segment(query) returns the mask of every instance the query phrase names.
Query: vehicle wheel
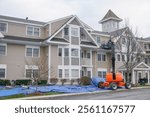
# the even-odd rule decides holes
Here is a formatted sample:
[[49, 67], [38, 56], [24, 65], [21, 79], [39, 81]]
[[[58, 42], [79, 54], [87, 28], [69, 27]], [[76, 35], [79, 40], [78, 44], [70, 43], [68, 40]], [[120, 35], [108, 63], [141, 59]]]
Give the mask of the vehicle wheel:
[[125, 82], [125, 87], [126, 89], [130, 89], [131, 87], [131, 83], [127, 82], [126, 84]]
[[99, 82], [98, 84], [98, 88], [104, 88], [103, 83], [105, 82]]
[[112, 83], [111, 82], [110, 87], [112, 90], [116, 90], [117, 88], [117, 84], [116, 83]]

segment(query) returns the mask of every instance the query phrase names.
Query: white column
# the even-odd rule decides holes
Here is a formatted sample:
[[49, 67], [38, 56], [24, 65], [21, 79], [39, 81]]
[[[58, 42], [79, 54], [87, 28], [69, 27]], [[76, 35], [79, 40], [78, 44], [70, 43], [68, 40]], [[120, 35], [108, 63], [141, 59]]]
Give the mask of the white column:
[[135, 84], [135, 72], [136, 71], [132, 70], [132, 83]]
[[51, 45], [49, 45], [48, 48], [48, 82], [46, 83], [50, 83], [51, 71]]
[[150, 83], [150, 79], [149, 76], [150, 78], [149, 73], [150, 71], [148, 69], [148, 84]]

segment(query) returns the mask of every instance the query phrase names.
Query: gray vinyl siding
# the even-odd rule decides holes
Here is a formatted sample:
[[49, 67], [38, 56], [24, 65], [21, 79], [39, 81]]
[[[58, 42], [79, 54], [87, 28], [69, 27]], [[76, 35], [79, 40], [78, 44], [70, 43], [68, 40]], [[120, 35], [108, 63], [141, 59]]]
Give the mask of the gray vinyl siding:
[[72, 35], [71, 40], [71, 44], [74, 45], [79, 45], [79, 37], [73, 37]]
[[0, 64], [5, 64], [7, 65], [6, 74], [6, 79], [12, 80], [21, 79], [28, 79], [25, 76], [25, 65], [29, 65], [31, 62], [32, 64], [35, 59], [41, 59], [41, 58], [45, 60], [46, 63], [45, 63], [47, 66], [47, 58], [45, 58], [46, 56], [46, 48], [42, 47], [40, 49], [40, 58], [25, 57], [25, 52], [26, 47], [22, 45], [17, 45], [7, 44], [7, 55], [5, 56], [0, 56]]
[[51, 48], [51, 78], [56, 78], [57, 77], [57, 73], [59, 61], [58, 52], [58, 46], [56, 45], [52, 45]]
[[64, 57], [64, 65], [69, 65], [69, 59], [70, 61], [69, 57]]
[[71, 61], [71, 65], [79, 65], [79, 58], [73, 58], [72, 56]]

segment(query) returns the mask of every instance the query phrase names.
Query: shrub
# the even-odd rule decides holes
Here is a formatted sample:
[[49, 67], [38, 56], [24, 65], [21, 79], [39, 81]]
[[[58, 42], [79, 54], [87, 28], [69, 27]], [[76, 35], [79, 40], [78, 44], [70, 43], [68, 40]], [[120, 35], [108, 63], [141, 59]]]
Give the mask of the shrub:
[[51, 78], [50, 81], [52, 84], [57, 84], [58, 80], [57, 78]]
[[47, 80], [40, 80], [39, 82], [38, 80], [38, 85], [46, 85], [47, 84]]
[[73, 79], [70, 80], [71, 85], [74, 85], [72, 84], [76, 81]]
[[11, 85], [11, 84], [10, 80], [0, 80], [0, 85], [5, 86]]
[[81, 79], [76, 79], [76, 80], [79, 86], [80, 84], [81, 86]]
[[91, 79], [89, 77], [85, 76], [84, 76], [82, 77], [81, 78], [81, 85], [90, 85]]
[[24, 79], [19, 79], [21, 80], [16, 80], [15, 83], [15, 85], [30, 85], [32, 82], [32, 80]]
[[67, 79], [61, 79], [62, 86], [63, 85], [64, 85], [65, 82], [67, 82]]

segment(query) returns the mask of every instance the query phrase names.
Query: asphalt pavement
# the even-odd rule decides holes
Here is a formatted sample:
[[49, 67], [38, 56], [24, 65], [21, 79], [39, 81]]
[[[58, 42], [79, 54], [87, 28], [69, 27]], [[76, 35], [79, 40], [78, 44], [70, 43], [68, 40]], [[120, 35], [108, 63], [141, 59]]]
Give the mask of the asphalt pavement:
[[58, 97], [52, 98], [49, 100], [150, 100], [150, 88], [145, 88], [147, 89], [143, 88], [145, 89], [134, 89], [130, 90], [116, 91], [107, 92], [92, 94], [80, 95], [72, 96]]
[[120, 90], [118, 89], [114, 91], [108, 90], [110, 91], [106, 90], [103, 92], [91, 92], [87, 93], [69, 94], [63, 94], [47, 96], [41, 96], [31, 97], [21, 98], [19, 99], [32, 100], [44, 100], [42, 99], [47, 100], [150, 100], [150, 87], [145, 88], [141, 87], [137, 88], [133, 88], [128, 90], [126, 89], [120, 89]]

